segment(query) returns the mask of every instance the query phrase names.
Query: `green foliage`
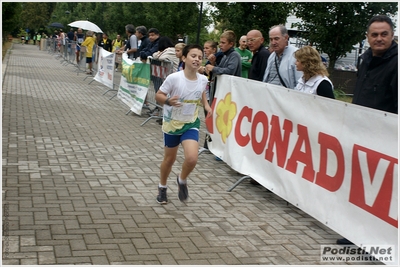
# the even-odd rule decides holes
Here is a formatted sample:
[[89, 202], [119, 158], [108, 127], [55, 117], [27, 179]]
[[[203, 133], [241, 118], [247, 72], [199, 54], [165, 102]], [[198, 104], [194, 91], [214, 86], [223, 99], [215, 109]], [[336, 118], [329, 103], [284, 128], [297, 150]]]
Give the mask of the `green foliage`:
[[33, 31], [47, 25], [50, 15], [54, 8], [57, 3], [35, 2], [28, 2], [26, 3], [22, 3], [22, 8], [21, 17], [22, 27], [32, 29]]
[[343, 98], [347, 95], [346, 94], [341, 88], [337, 88], [339, 89], [334, 89], [334, 93], [335, 99], [342, 98]]
[[20, 26], [20, 17], [22, 9], [21, 3], [17, 2], [3, 2], [2, 5], [2, 24], [3, 40], [6, 38], [9, 33]]
[[[185, 35], [189, 35], [190, 42], [195, 42], [197, 33], [199, 12], [199, 5], [194, 2], [93, 2], [85, 3], [87, 2], [71, 3], [62, 2], [57, 4], [50, 22], [60, 22], [69, 28], [68, 24], [77, 20], [88, 20], [96, 24], [113, 39], [117, 34], [121, 34], [125, 39], [125, 25], [130, 24], [137, 26], [143, 25], [148, 29], [153, 27], [158, 29], [162, 35], [167, 36], [176, 42], [178, 34]], [[202, 21], [201, 34], [205, 40], [207, 32], [205, 26], [210, 23], [207, 12], [204, 12]], [[64, 14], [67, 9], [70, 13], [68, 15]]]
[[300, 30], [304, 31], [301, 36], [313, 43], [319, 51], [322, 51], [329, 55], [329, 69], [332, 70], [337, 60], [342, 57], [352, 50], [354, 45], [365, 39], [366, 26], [370, 18], [375, 15], [381, 14], [392, 15], [396, 14], [398, 6], [397, 2], [389, 3], [367, 2], [324, 2], [316, 3], [301, 2], [296, 4], [295, 9], [295, 13], [296, 17], [301, 18], [304, 22], [295, 24]]
[[212, 12], [216, 29], [221, 32], [227, 29], [233, 30], [236, 34], [238, 40], [241, 35], [245, 35], [249, 31], [253, 29], [260, 30], [263, 34], [264, 38], [268, 40], [268, 32], [270, 27], [280, 24], [285, 24], [286, 20], [290, 13], [292, 8], [292, 4], [281, 2], [217, 2], [210, 4], [216, 8], [216, 10]]

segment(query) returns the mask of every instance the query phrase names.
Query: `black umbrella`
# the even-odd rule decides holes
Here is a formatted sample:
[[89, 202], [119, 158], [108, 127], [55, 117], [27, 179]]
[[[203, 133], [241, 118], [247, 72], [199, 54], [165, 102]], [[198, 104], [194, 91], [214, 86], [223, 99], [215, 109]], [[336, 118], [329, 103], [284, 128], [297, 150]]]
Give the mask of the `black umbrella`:
[[49, 27], [64, 28], [64, 25], [58, 22], [53, 22], [53, 23], [49, 25]]

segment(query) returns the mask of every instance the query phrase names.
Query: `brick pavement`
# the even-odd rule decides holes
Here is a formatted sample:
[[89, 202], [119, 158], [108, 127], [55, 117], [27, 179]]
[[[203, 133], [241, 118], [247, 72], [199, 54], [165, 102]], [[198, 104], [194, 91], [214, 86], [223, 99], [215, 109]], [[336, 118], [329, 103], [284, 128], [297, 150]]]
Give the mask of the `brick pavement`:
[[[244, 182], [231, 192], [226, 190], [242, 176], [222, 162], [215, 161], [212, 154], [201, 154], [196, 168], [189, 179], [190, 200], [186, 205], [179, 202], [173, 178], [169, 184], [169, 205], [160, 206], [156, 202], [159, 168], [163, 153], [160, 125], [153, 120], [140, 127], [146, 116], [124, 115], [129, 108], [116, 98], [109, 100], [113, 93], [103, 94], [107, 88], [96, 82], [90, 82], [83, 73], [77, 73], [73, 65], [64, 66], [53, 56], [32, 46], [16, 44], [3, 63], [2, 116], [2, 158], [3, 251], [2, 263], [6, 265], [45, 264], [109, 265], [114, 264], [157, 265], [215, 265], [320, 264], [320, 245], [333, 244], [340, 236], [295, 207], [259, 186]], [[171, 175], [176, 175], [183, 160], [181, 149]], [[204, 126], [200, 137], [203, 144]]]

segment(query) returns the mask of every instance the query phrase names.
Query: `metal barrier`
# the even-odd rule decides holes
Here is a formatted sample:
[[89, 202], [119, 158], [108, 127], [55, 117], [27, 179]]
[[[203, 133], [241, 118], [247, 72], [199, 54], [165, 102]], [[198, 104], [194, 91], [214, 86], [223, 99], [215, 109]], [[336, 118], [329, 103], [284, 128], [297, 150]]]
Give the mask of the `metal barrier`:
[[[161, 86], [167, 76], [173, 72], [173, 62], [169, 61], [162, 61], [154, 59], [150, 57], [151, 81], [147, 95], [144, 107], [145, 109], [149, 109], [149, 113], [150, 117], [145, 120], [141, 125], [142, 127], [146, 123], [151, 119], [157, 119], [160, 124], [162, 123], [162, 119], [163, 117], [162, 112], [163, 110], [163, 106], [157, 103], [155, 99], [155, 95], [158, 90]], [[153, 110], [150, 105], [154, 106]]]
[[76, 41], [73, 41], [67, 40], [67, 42], [64, 48], [64, 52], [63, 54], [64, 60], [63, 64], [66, 65], [70, 64], [74, 64], [76, 57], [75, 58], [76, 46]]
[[[66, 40], [66, 44], [62, 46], [62, 40], [55, 38], [42, 38], [40, 42], [46, 42], [43, 45], [49, 54], [54, 55], [56, 59], [60, 59], [61, 64], [66, 65], [73, 64], [77, 69], [77, 75], [82, 72], [86, 71], [86, 51], [85, 47], [81, 47], [80, 56], [80, 64], [76, 60], [76, 53], [78, 45], [76, 41], [70, 41]], [[87, 76], [84, 80], [88, 77], [93, 77], [97, 71], [97, 65], [95, 61], [95, 56], [97, 52], [97, 47], [98, 46], [94, 45], [93, 50], [93, 59], [92, 66], [93, 74]], [[85, 67], [83, 70], [81, 68], [83, 64]]]
[[[211, 74], [211, 79], [209, 79], [208, 86], [206, 94], [208, 98], [208, 102], [211, 107], [213, 102], [215, 93], [216, 85], [216, 76]], [[198, 153], [198, 155], [202, 154], [204, 152], [209, 152], [207, 142], [211, 142], [212, 140], [207, 130], [207, 132], [205, 138], [205, 143], [204, 147], [200, 147]]]
[[49, 53], [53, 55], [57, 53], [58, 50], [57, 49], [58, 43], [56, 38], [50, 38], [46, 39], [47, 44], [47, 48], [48, 52]]
[[[115, 94], [108, 100], [110, 100], [117, 96], [118, 95], [119, 85], [114, 83], [113, 86], [113, 88], [108, 89], [102, 94], [104, 95], [108, 93], [109, 92], [115, 92]], [[112, 52], [115, 54], [115, 63], [119, 63], [117, 64], [122, 65], [122, 54], [117, 54], [116, 52]], [[114, 76], [115, 78], [115, 73], [117, 70], [117, 69], [114, 64]]]

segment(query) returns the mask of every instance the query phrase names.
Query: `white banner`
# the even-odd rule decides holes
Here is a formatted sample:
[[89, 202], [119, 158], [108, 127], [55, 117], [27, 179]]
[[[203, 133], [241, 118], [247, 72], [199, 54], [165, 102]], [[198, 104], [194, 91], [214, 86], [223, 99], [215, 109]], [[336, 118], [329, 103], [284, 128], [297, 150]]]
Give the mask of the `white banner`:
[[112, 89], [113, 89], [114, 72], [115, 58], [115, 53], [111, 53], [105, 50], [101, 47], [97, 47], [100, 49], [99, 54], [99, 63], [98, 68], [99, 68], [94, 78], [97, 81]]
[[[230, 76], [223, 75], [218, 77], [215, 98], [213, 104], [213, 117], [206, 123], [212, 139], [208, 146], [211, 151], [238, 172], [250, 176], [271, 191], [307, 213], [359, 246], [372, 245], [395, 245], [398, 252], [398, 118], [396, 114], [387, 113], [340, 101], [312, 95], [256, 81]], [[394, 263], [398, 263], [397, 255]]]
[[144, 63], [140, 61], [133, 61], [129, 59], [126, 53], [123, 53], [122, 58], [122, 72], [119, 89], [117, 94], [119, 99], [123, 102], [129, 106], [131, 111], [141, 116], [142, 107], [146, 97], [148, 91], [148, 87], [150, 83], [150, 64]]

